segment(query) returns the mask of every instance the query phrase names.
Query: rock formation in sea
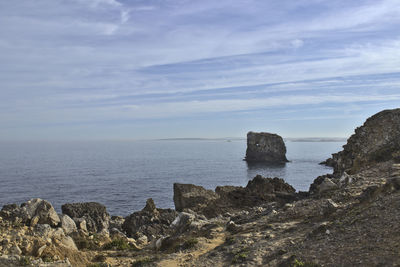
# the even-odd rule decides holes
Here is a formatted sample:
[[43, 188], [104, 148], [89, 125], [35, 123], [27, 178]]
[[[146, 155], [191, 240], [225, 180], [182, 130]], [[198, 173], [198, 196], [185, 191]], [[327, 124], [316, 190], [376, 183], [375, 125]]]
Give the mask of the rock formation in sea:
[[254, 162], [277, 163], [283, 163], [288, 162], [286, 155], [286, 147], [283, 140], [281, 136], [274, 134], [262, 132], [258, 133], [254, 132], [248, 132], [247, 137], [247, 147], [245, 160], [248, 162]]
[[385, 110], [378, 113], [367, 119], [364, 124], [356, 129], [354, 134], [347, 140], [347, 144], [343, 146], [343, 150], [332, 155], [332, 158], [325, 162], [334, 167], [334, 175], [339, 176], [345, 172], [349, 174], [355, 174], [365, 167], [373, 165], [377, 163], [392, 160], [400, 161], [400, 109], [394, 109], [392, 110]]

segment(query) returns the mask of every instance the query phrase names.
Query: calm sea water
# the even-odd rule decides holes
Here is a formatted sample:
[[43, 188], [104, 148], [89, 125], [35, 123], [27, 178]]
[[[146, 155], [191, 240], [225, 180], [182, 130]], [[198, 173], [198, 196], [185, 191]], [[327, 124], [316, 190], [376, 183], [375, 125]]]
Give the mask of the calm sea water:
[[218, 185], [244, 185], [258, 173], [266, 177], [282, 177], [298, 190], [308, 190], [309, 185], [317, 176], [332, 172], [331, 168], [317, 164], [327, 158], [333, 153], [341, 150], [342, 142], [286, 142], [288, 163], [282, 166], [274, 166], [262, 165], [250, 166], [243, 160], [246, 148], [246, 140], [241, 140], [229, 142], [221, 140], [215, 141], [169, 141], [93, 142], [48, 142], [0, 143], [0, 206], [10, 203], [21, 203], [37, 196], [50, 201], [59, 212], [62, 204], [72, 202], [96, 201], [106, 205], [109, 212], [113, 215], [126, 215], [143, 208], [146, 199], [152, 197], [158, 207], [173, 208], [173, 182], [198, 184], [212, 190]]

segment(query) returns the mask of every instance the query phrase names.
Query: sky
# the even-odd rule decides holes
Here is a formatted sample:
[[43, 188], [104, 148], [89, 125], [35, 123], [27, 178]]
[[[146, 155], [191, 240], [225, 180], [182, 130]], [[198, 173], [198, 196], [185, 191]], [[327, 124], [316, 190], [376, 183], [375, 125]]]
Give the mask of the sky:
[[398, 0], [295, 0], [201, 0], [23, 0], [13, 1], [1, 0], [0, 6], [0, 140], [81, 140], [177, 138], [182, 137], [244, 137], [248, 131], [262, 131], [276, 133], [286, 137], [347, 137], [370, 116], [382, 110], [400, 107], [400, 4]]

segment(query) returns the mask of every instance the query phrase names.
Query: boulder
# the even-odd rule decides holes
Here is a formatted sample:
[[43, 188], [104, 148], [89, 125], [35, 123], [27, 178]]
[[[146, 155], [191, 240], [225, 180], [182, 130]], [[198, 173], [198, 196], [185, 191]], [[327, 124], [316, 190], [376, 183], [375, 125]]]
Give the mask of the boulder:
[[53, 227], [55, 227], [60, 223], [60, 219], [58, 215], [53, 207], [50, 202], [37, 198], [36, 198], [28, 201], [29, 202], [24, 203], [19, 207], [15, 204], [5, 205], [0, 212], [0, 216], [9, 220], [15, 222], [23, 223], [27, 225], [33, 226], [37, 224], [48, 224]]
[[354, 134], [349, 138], [341, 151], [332, 155], [332, 159], [327, 161], [334, 167], [334, 176], [339, 177], [345, 172], [351, 175], [357, 173], [364, 168], [380, 162], [384, 162], [389, 160], [400, 161], [400, 109], [394, 109], [392, 110], [385, 110], [374, 115], [366, 120], [366, 122], [360, 127], [356, 129]]
[[132, 237], [138, 239], [141, 235], [145, 235], [148, 240], [156, 239], [162, 236], [168, 235], [174, 231], [170, 226], [178, 214], [175, 210], [169, 209], [161, 209], [155, 208], [154, 202], [151, 198], [147, 200], [146, 205], [141, 211], [135, 212], [130, 215], [126, 217], [124, 222], [122, 225], [122, 230], [125, 231], [128, 237]]
[[210, 202], [215, 200], [219, 198], [217, 194], [211, 190], [206, 190], [205, 188], [191, 184], [186, 184], [174, 183], [173, 188], [174, 194], [173, 198], [175, 206], [175, 211], [182, 211], [185, 209], [191, 209], [195, 207], [202, 206], [206, 206]]
[[92, 233], [100, 232], [104, 230], [108, 230], [109, 226], [110, 216], [106, 210], [105, 206], [99, 203], [93, 202], [87, 202], [85, 203], [70, 203], [62, 205], [62, 213], [67, 215], [72, 218], [75, 222], [79, 219], [85, 219], [86, 223], [87, 230]]
[[337, 184], [333, 182], [333, 175], [327, 174], [328, 175], [323, 175], [316, 178], [310, 186], [309, 191], [310, 194], [313, 195], [319, 194], [338, 188], [338, 186]]
[[295, 193], [296, 191], [293, 187], [284, 181], [283, 179], [275, 177], [276, 178], [265, 178], [260, 175], [256, 175], [253, 179], [249, 181], [246, 187], [251, 193], [256, 195], [263, 196], [263, 195], [278, 192]]
[[283, 163], [288, 162], [286, 155], [286, 148], [283, 140], [281, 136], [274, 134], [262, 132], [261, 133], [249, 132], [247, 135], [247, 147], [245, 160], [248, 162], [255, 162], [278, 163]]
[[65, 233], [66, 234], [68, 235], [72, 233], [77, 231], [77, 227], [76, 224], [73, 219], [69, 217], [69, 216], [65, 214], [62, 214], [59, 216], [61, 221], [61, 226]]

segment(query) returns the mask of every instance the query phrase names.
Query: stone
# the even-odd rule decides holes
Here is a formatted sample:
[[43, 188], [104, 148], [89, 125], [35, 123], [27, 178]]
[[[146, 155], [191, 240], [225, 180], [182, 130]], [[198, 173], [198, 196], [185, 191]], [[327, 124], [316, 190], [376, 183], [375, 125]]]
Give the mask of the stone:
[[322, 194], [331, 190], [333, 190], [339, 188], [339, 186], [335, 183], [333, 182], [332, 177], [333, 179], [332, 175], [328, 175], [330, 174], [326, 175], [323, 175], [316, 178], [310, 186], [309, 193], [312, 194]]
[[68, 236], [64, 236], [59, 239], [60, 243], [60, 245], [71, 250], [78, 250], [78, 249], [73, 239], [71, 238], [73, 237]]
[[109, 226], [110, 216], [106, 210], [105, 206], [99, 203], [93, 202], [87, 202], [83, 203], [71, 203], [62, 205], [62, 213], [67, 215], [71, 217], [75, 221], [76, 218], [82, 218], [86, 220], [86, 227], [89, 232], [94, 233], [100, 232], [103, 230], [108, 230]]
[[367, 119], [364, 124], [356, 129], [354, 134], [349, 138], [341, 151], [332, 155], [331, 164], [334, 168], [334, 176], [339, 177], [345, 172], [351, 175], [357, 173], [366, 167], [374, 165], [380, 162], [384, 162], [389, 160], [400, 161], [400, 109], [394, 109], [390, 110], [385, 110], [378, 113]]
[[124, 223], [125, 219], [121, 216], [112, 216], [110, 221], [109, 228], [111, 229], [115, 228], [119, 230], [120, 232], [122, 229], [122, 224]]
[[27, 203], [22, 203], [20, 207], [15, 204], [4, 205], [0, 213], [1, 216], [10, 221], [21, 223], [27, 225], [34, 226], [37, 224], [48, 224], [53, 227], [55, 227], [59, 224], [60, 220], [55, 210], [50, 202], [37, 198], [29, 200]]
[[295, 193], [296, 191], [293, 187], [280, 178], [265, 178], [260, 175], [256, 175], [253, 179], [249, 181], [246, 187], [253, 195], [257, 195], [261, 196], [267, 194], [271, 194], [277, 192]]
[[142, 234], [143, 235], [139, 235], [139, 237], [137, 239], [137, 243], [140, 245], [146, 245], [148, 243], [148, 239], [147, 236]]
[[135, 212], [125, 218], [125, 220], [122, 226], [122, 230], [126, 233], [128, 237], [132, 237], [138, 239], [142, 234], [146, 235], [149, 240], [170, 234], [174, 231], [170, 226], [173, 221], [174, 221], [178, 214], [175, 210], [169, 209], [154, 209], [151, 207], [152, 203], [154, 204], [153, 200], [148, 199], [146, 205], [141, 211]]
[[45, 238], [49, 237], [52, 232], [52, 228], [47, 224], [37, 224], [33, 229], [36, 235], [37, 235], [45, 239]]
[[25, 203], [21, 205], [22, 210], [22, 214], [23, 213], [27, 215], [27, 219], [31, 217], [31, 219], [36, 217], [36, 221], [34, 222], [41, 224], [49, 224], [49, 225], [54, 227], [58, 225], [60, 221], [58, 215], [52, 205], [48, 201], [37, 198], [36, 199], [32, 199]]
[[325, 178], [323, 182], [320, 184], [319, 189], [319, 193], [323, 193], [328, 191], [333, 190], [338, 188], [338, 185], [334, 183], [331, 179], [327, 178]]
[[66, 235], [68, 235], [72, 233], [77, 231], [77, 227], [73, 219], [67, 215], [66, 214], [62, 214], [60, 215], [59, 215], [61, 223], [61, 226], [64, 231]]
[[218, 199], [220, 197], [216, 193], [211, 190], [206, 190], [205, 188], [191, 184], [186, 184], [174, 183], [173, 188], [174, 195], [173, 198], [176, 211], [182, 211], [185, 209], [190, 209], [199, 206], [199, 205], [206, 206], [208, 202]]
[[346, 186], [352, 183], [353, 183], [353, 177], [349, 175], [348, 175], [345, 171], [339, 179], [339, 185], [342, 187]]
[[286, 155], [286, 147], [282, 138], [282, 137], [276, 134], [267, 133], [263, 132], [259, 133], [253, 132], [249, 132], [247, 135], [247, 147], [245, 160], [248, 162], [255, 162], [278, 163], [284, 163], [288, 162]]
[[244, 208], [252, 208], [258, 205], [268, 202], [277, 202], [283, 205], [288, 202], [292, 202], [301, 198], [301, 197], [292, 186], [286, 183], [283, 179], [277, 178], [265, 178], [259, 175], [249, 181], [246, 187], [234, 186], [220, 186], [216, 187], [215, 192], [207, 190], [202, 187], [188, 184], [174, 184], [174, 202], [177, 211], [187, 211], [191, 210], [199, 214], [205, 215], [208, 218], [212, 218], [228, 212]]
[[13, 255], [20, 255], [22, 254], [22, 250], [18, 247], [20, 246], [14, 244], [10, 249], [9, 252]]

